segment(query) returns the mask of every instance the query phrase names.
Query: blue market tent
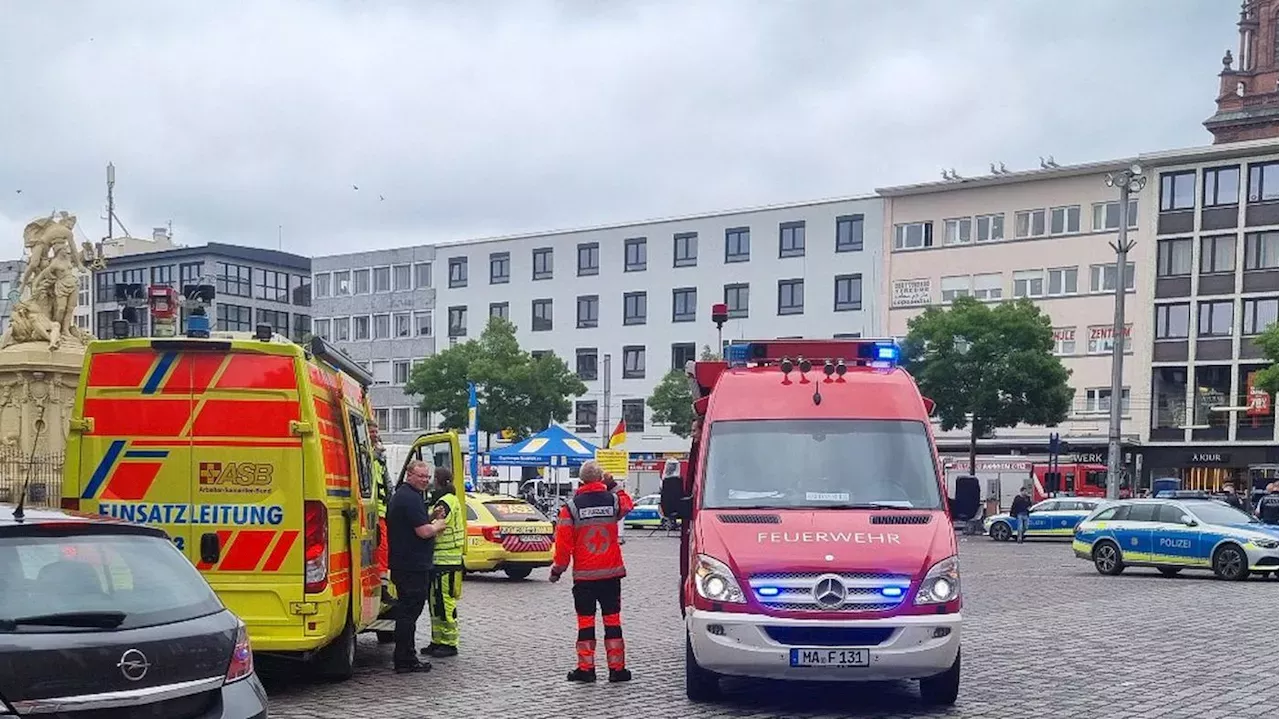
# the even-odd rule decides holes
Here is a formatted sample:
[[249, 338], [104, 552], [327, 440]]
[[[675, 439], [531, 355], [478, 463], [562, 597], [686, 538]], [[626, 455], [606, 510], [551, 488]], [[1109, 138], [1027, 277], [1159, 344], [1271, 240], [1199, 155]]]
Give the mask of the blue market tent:
[[492, 451], [489, 455], [489, 464], [495, 466], [544, 466], [559, 467], [578, 466], [595, 457], [596, 447], [590, 443], [580, 439], [560, 426], [554, 424], [538, 434], [508, 447]]

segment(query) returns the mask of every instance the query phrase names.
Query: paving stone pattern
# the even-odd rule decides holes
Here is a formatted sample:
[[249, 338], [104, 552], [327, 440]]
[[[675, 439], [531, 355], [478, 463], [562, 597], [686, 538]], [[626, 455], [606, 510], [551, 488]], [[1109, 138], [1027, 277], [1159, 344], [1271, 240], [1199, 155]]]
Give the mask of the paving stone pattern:
[[[1143, 719], [1276, 717], [1280, 699], [1278, 684], [1280, 595], [1275, 581], [1256, 579], [1233, 585], [1200, 573], [1165, 579], [1152, 570], [1130, 569], [1117, 578], [1098, 575], [1089, 563], [1075, 559], [1066, 543], [997, 544], [985, 538], [961, 538], [962, 581], [966, 599], [961, 697], [951, 710], [931, 709], [920, 704], [914, 683], [832, 685], [734, 681], [726, 684], [726, 698], [716, 705], [695, 705], [685, 700], [683, 683], [684, 639], [675, 592], [678, 539], [632, 531], [624, 550], [630, 576], [624, 582], [624, 630], [635, 680], [629, 684], [570, 685], [563, 677], [573, 662], [574, 621], [568, 581], [548, 584], [545, 569], [518, 583], [493, 575], [469, 575], [460, 604], [462, 651], [458, 657], [434, 661], [434, 671], [424, 675], [395, 675], [390, 668], [391, 647], [378, 645], [370, 635], [360, 639], [357, 676], [346, 683], [328, 685], [311, 681], [295, 672], [271, 672], [265, 678], [271, 699], [271, 716], [286, 719], [357, 717], [364, 719], [501, 716], [519, 718], [816, 717], [1069, 717]], [[422, 618], [419, 638], [428, 641], [429, 620]]]

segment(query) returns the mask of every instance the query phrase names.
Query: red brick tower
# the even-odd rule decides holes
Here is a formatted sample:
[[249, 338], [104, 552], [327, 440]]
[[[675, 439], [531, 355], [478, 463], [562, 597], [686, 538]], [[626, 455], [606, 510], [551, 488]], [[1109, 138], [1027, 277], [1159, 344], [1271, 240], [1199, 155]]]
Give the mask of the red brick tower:
[[1224, 55], [1216, 113], [1203, 124], [1213, 135], [1215, 144], [1267, 138], [1276, 139], [1280, 128], [1280, 115], [1278, 111], [1278, 94], [1280, 83], [1277, 66], [1277, 56], [1280, 49], [1280, 0], [1242, 0], [1239, 24], [1240, 37], [1238, 58], [1234, 58], [1230, 49]]

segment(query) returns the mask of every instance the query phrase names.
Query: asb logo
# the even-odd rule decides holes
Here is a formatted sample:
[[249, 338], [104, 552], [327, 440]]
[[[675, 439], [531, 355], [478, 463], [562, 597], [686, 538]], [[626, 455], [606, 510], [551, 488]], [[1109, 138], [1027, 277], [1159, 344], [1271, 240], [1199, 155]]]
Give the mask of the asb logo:
[[202, 491], [212, 491], [242, 493], [265, 493], [270, 491], [274, 469], [273, 465], [266, 463], [244, 462], [199, 462], [199, 483]]

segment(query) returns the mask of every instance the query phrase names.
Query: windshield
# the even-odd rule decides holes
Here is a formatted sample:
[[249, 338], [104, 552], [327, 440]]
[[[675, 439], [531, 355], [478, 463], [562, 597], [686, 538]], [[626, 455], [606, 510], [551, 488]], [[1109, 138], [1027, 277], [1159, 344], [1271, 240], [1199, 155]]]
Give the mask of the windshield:
[[1191, 510], [1195, 517], [1203, 523], [1223, 525], [1253, 523], [1259, 522], [1250, 515], [1238, 509], [1222, 503], [1205, 501], [1201, 502], [1187, 503], [1187, 508]]
[[755, 420], [716, 422], [711, 428], [704, 478], [702, 505], [709, 508], [830, 508], [884, 504], [891, 507], [939, 509], [942, 505], [934, 458], [924, 424], [919, 422], [890, 420]]
[[[104, 627], [126, 629], [180, 621], [222, 611], [221, 602], [193, 566], [170, 542], [155, 536], [94, 534], [63, 536], [0, 537], [0, 631], [46, 631], [60, 627], [85, 627], [85, 616], [118, 617]], [[35, 620], [32, 625], [21, 623], [23, 619]], [[70, 618], [60, 622], [60, 614]]]

